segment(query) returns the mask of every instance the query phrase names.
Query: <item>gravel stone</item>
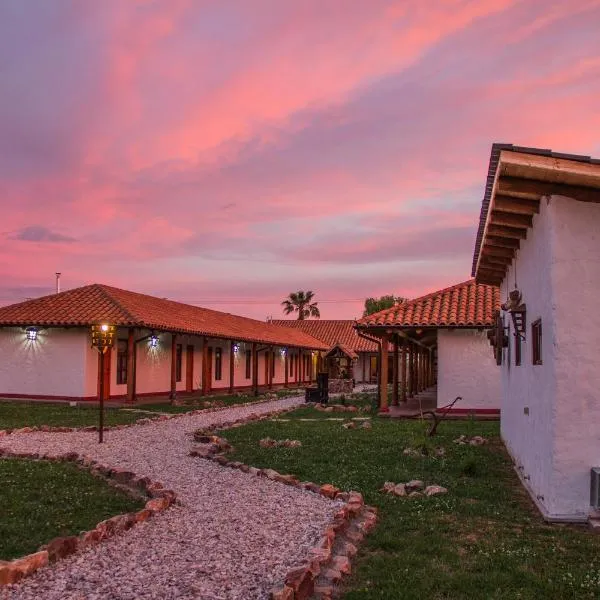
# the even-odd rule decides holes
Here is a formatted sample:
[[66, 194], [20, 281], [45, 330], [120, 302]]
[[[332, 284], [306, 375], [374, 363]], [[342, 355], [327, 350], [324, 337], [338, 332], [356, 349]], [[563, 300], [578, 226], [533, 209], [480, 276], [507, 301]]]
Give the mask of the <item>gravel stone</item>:
[[231, 600], [266, 599], [274, 586], [283, 582], [288, 571], [306, 558], [341, 505], [308, 491], [189, 456], [195, 430], [256, 414], [294, 407], [303, 403], [302, 396], [246, 407], [236, 407], [204, 414], [192, 415], [106, 432], [104, 445], [97, 444], [97, 434], [91, 432], [18, 434], [3, 437], [0, 446], [17, 451], [40, 452], [56, 455], [71, 451], [160, 482], [177, 493], [180, 503], [125, 532], [40, 570], [20, 583], [0, 589], [2, 600], [99, 600], [108, 598], [122, 600], [176, 599]]

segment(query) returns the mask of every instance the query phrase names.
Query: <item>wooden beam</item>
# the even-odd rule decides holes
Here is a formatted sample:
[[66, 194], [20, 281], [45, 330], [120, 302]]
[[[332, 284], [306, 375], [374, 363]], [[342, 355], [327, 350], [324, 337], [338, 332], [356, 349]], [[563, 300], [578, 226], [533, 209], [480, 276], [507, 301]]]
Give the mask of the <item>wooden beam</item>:
[[505, 226], [496, 224], [489, 222], [486, 232], [486, 235], [491, 235], [496, 237], [509, 238], [517, 240], [522, 239], [526, 239], [527, 234], [527, 230], [522, 228], [518, 228]]
[[407, 400], [407, 342], [404, 340], [402, 340], [402, 349], [401, 353], [402, 369], [402, 380], [401, 399], [404, 404]]
[[521, 228], [525, 229], [532, 226], [532, 217], [529, 215], [516, 214], [493, 209], [491, 212], [490, 223], [503, 226]]
[[230, 384], [229, 385], [229, 394], [233, 393], [234, 387], [235, 360], [235, 351], [234, 353], [235, 342], [232, 340], [230, 343], [230, 353], [229, 376], [230, 374], [229, 380]]
[[485, 255], [482, 259], [481, 263], [483, 264], [496, 265], [507, 266], [511, 264], [513, 260], [512, 258], [508, 257], [492, 255]]
[[487, 244], [484, 244], [481, 250], [481, 254], [484, 256], [492, 256], [505, 257], [511, 259], [513, 258], [515, 253], [514, 249], [494, 246], [487, 246]]
[[134, 328], [128, 328], [127, 353], [127, 401], [131, 403], [135, 403], [136, 387], [136, 352], [135, 333]]
[[397, 407], [399, 403], [398, 387], [399, 373], [399, 342], [398, 344], [399, 337], [396, 333], [393, 337], [393, 381], [392, 400], [392, 404]]
[[519, 249], [520, 245], [519, 240], [488, 235], [485, 239], [485, 244], [488, 246], [495, 246], [508, 248]]
[[176, 399], [176, 366], [177, 352], [176, 348], [177, 336], [176, 334], [172, 334], [171, 347], [171, 373], [170, 388], [170, 392], [169, 399]]
[[516, 198], [500, 194], [495, 194], [493, 204], [493, 209], [507, 213], [510, 213], [524, 215], [531, 215], [539, 213], [540, 204], [539, 200]]
[[380, 371], [380, 378], [379, 411], [382, 412], [389, 412], [388, 403], [388, 359], [389, 337], [386, 331], [382, 336], [382, 339], [380, 347], [380, 356], [381, 360]]
[[540, 198], [544, 196], [559, 195], [575, 199], [581, 201], [597, 203], [600, 202], [600, 189], [589, 187], [544, 181], [540, 181], [518, 177], [513, 177], [503, 176], [498, 179], [497, 189], [499, 193], [513, 197], [530, 197]]

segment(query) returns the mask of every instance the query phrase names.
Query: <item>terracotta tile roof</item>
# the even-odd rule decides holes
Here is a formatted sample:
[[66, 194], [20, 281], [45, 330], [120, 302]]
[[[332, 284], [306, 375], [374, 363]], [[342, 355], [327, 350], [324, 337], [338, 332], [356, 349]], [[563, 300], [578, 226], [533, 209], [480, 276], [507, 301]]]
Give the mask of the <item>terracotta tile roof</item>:
[[353, 320], [336, 320], [310, 319], [308, 320], [273, 320], [273, 324], [301, 330], [331, 347], [338, 343], [342, 344], [346, 347], [351, 349], [355, 352], [378, 352], [378, 344], [360, 337], [355, 329]]
[[338, 349], [342, 351], [345, 355], [352, 359], [358, 359], [358, 354], [353, 350], [347, 346], [341, 343], [335, 343], [329, 351], [326, 356], [330, 356], [328, 355]]
[[0, 308], [0, 326], [88, 326], [105, 322], [120, 326], [132, 326], [163, 331], [204, 335], [239, 341], [245, 341], [322, 350], [327, 350], [330, 346], [302, 331], [292, 330], [248, 318], [194, 306], [98, 284], [83, 287]]
[[364, 328], [379, 326], [414, 327], [468, 327], [489, 326], [493, 325], [495, 312], [500, 308], [500, 292], [498, 287], [481, 284], [476, 284], [474, 279], [440, 290], [368, 316], [359, 320], [357, 326]]

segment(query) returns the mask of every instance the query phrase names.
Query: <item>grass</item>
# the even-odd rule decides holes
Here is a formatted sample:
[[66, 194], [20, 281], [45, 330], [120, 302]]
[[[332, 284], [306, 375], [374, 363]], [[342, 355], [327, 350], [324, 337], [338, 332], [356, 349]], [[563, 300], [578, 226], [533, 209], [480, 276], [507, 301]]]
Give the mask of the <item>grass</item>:
[[0, 459], [0, 560], [8, 560], [34, 552], [42, 545], [59, 536], [77, 535], [82, 531], [92, 529], [98, 522], [115, 515], [137, 510], [142, 507], [142, 502], [132, 499], [111, 487], [101, 480], [69, 463], [64, 463], [15, 459]]
[[[545, 524], [520, 485], [498, 435], [498, 422], [444, 421], [433, 443], [445, 447], [445, 457], [414, 457], [402, 455], [403, 448], [430, 444], [424, 437], [425, 425], [418, 421], [373, 419], [373, 429], [344, 430], [339, 421], [327, 421], [340, 413], [323, 413], [304, 407], [277, 420], [265, 421], [222, 432], [235, 448], [231, 458], [259, 467], [268, 467], [318, 483], [332, 483], [342, 489], [362, 491], [367, 503], [379, 507], [379, 524], [365, 541], [353, 563], [354, 572], [345, 584], [345, 600], [390, 599], [535, 599], [600, 598], [600, 540], [582, 527]], [[405, 482], [416, 478], [448, 487], [449, 493], [442, 496], [409, 500], [384, 495], [378, 491], [385, 481]], [[262, 437], [300, 439], [303, 445], [299, 448], [261, 449], [257, 443]], [[454, 445], [452, 440], [463, 434], [488, 436], [490, 443], [479, 447]], [[307, 422], [299, 418], [315, 418]]]
[[[0, 401], [0, 429], [8, 429], [46, 425], [50, 426], [81, 427], [89, 426], [98, 424], [98, 407], [82, 404], [72, 407], [67, 404], [13, 401]], [[258, 397], [247, 395], [224, 395], [222, 396], [211, 396], [199, 398], [183, 406], [170, 405], [167, 400], [163, 403], [117, 408], [105, 408], [105, 425], [130, 424], [141, 418], [148, 417], [152, 418], [152, 413], [183, 413], [202, 408], [202, 404], [205, 400], [224, 406], [228, 406], [265, 399], [265, 394]], [[279, 398], [290, 394], [290, 390], [280, 390], [275, 392]], [[136, 410], [127, 410], [131, 408]]]

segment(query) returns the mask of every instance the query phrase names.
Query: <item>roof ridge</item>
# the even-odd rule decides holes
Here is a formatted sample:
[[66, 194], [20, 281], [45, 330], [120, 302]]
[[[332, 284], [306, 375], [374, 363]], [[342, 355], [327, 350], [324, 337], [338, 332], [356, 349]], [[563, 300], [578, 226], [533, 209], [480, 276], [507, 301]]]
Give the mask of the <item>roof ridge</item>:
[[116, 298], [111, 292], [112, 289], [120, 290], [117, 288], [111, 288], [111, 286], [107, 286], [103, 284], [93, 284], [93, 287], [95, 287], [103, 294], [106, 299], [110, 301], [114, 304], [128, 317], [132, 324], [140, 325], [144, 325], [143, 319], [138, 315], [133, 312], [128, 308], [125, 307], [121, 301]]

